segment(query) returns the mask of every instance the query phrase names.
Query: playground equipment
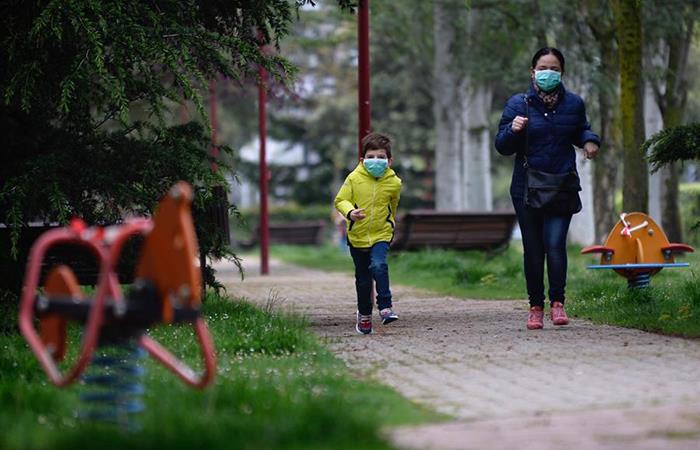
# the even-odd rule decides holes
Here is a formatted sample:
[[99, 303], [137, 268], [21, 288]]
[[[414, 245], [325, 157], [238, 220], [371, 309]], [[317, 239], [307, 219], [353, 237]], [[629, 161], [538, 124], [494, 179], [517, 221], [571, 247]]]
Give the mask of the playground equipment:
[[[105, 227], [89, 227], [77, 218], [67, 227], [48, 231], [39, 237], [30, 251], [19, 312], [19, 327], [52, 383], [60, 388], [69, 385], [80, 378], [93, 390], [81, 396], [87, 408], [78, 414], [84, 418], [115, 423], [131, 428], [130, 416], [144, 408], [138, 397], [144, 393], [137, 381], [143, 372], [136, 361], [147, 353], [177, 375], [185, 383], [195, 388], [204, 388], [212, 381], [216, 370], [214, 346], [205, 321], [200, 315], [201, 295], [201, 274], [198, 262], [198, 246], [190, 211], [193, 192], [188, 183], [180, 182], [173, 186], [159, 204], [152, 219], [136, 218], [128, 220], [122, 225]], [[48, 273], [42, 290], [37, 291], [44, 257], [50, 247], [67, 244], [86, 247], [92, 251], [99, 266], [98, 280], [93, 298], [85, 297], [71, 268], [65, 265], [54, 266]], [[147, 334], [147, 329], [159, 324], [191, 324], [197, 337], [203, 361], [203, 372], [198, 374]], [[123, 247], [127, 240], [141, 234], [144, 241], [136, 267], [133, 287], [126, 299], [122, 293], [115, 271]], [[84, 324], [81, 347], [72, 366], [63, 373], [58, 364], [66, 357], [68, 320]], [[32, 325], [35, 314], [39, 320], [39, 331]], [[94, 373], [85, 372], [91, 362]]]
[[668, 267], [689, 267], [688, 263], [674, 263], [674, 254], [695, 251], [691, 246], [679, 243], [670, 243], [662, 229], [646, 214], [639, 212], [627, 213], [620, 214], [620, 220], [613, 228], [609, 234], [604, 245], [597, 245], [584, 248], [581, 254], [601, 253], [600, 265], [588, 265], [588, 269], [612, 269], [620, 275], [628, 279], [628, 288], [639, 288], [649, 286], [651, 277], [662, 269]]

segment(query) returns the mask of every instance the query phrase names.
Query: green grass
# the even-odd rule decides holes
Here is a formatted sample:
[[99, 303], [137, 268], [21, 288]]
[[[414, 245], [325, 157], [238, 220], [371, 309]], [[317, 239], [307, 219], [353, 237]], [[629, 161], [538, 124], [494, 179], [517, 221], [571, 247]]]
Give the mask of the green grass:
[[577, 288], [572, 300], [567, 301], [569, 313], [579, 317], [587, 318], [595, 322], [610, 324], [673, 335], [688, 337], [700, 337], [700, 280], [688, 278], [684, 279], [677, 276], [664, 277], [663, 271], [652, 279], [651, 287], [646, 289], [627, 289], [623, 279], [617, 276], [614, 278], [601, 276]]
[[[203, 391], [189, 389], [172, 374], [150, 359], [146, 360], [147, 373], [144, 379], [146, 411], [137, 417], [142, 429], [136, 432], [124, 432], [112, 426], [90, 424], [77, 419], [75, 413], [80, 407], [77, 394], [84, 388], [76, 384], [64, 390], [50, 385], [24, 340], [14, 331], [15, 312], [3, 307], [0, 331], [0, 431], [0, 449], [140, 448], [197, 449], [291, 449], [354, 448], [385, 449], [392, 448], [381, 436], [380, 427], [440, 420], [445, 418], [418, 407], [387, 388], [352, 377], [344, 365], [323, 348], [300, 317], [258, 309], [246, 303], [209, 296], [204, 308], [217, 347], [218, 373], [214, 385]], [[199, 367], [198, 350], [190, 327], [160, 327], [151, 334], [191, 365]]]
[[[667, 268], [652, 277], [651, 289], [628, 291], [626, 279], [609, 270], [587, 270], [585, 266], [598, 263], [598, 256], [580, 255], [580, 247], [570, 246], [568, 251], [569, 259], [567, 287], [567, 303], [570, 314], [598, 322], [687, 337], [700, 337], [700, 282], [696, 281], [700, 272], [700, 252], [685, 255], [677, 260], [690, 263], [691, 269]], [[522, 250], [518, 241], [502, 252], [494, 254], [445, 250], [427, 250], [390, 253], [389, 265], [392, 282], [429, 289], [436, 292], [463, 298], [494, 299], [522, 299], [527, 297], [522, 266]], [[351, 257], [332, 246], [316, 247], [272, 246], [272, 255], [285, 261], [309, 267], [343, 271], [351, 275], [353, 270]]]
[[[522, 272], [522, 249], [513, 245], [502, 252], [493, 254], [476, 251], [461, 251], [434, 249], [406, 252], [390, 252], [389, 260], [391, 282], [428, 289], [445, 294], [468, 298], [507, 299], [524, 298], [524, 278]], [[334, 246], [329, 245], [318, 247], [275, 245], [271, 247], [271, 255], [284, 261], [302, 266], [327, 270], [340, 271], [352, 274], [354, 269], [351, 257]]]

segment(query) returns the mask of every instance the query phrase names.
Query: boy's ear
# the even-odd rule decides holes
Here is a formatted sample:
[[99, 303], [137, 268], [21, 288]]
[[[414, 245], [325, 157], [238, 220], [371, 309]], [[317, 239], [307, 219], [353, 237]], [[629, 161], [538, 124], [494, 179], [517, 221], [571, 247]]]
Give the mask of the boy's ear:
[[393, 158], [389, 158], [388, 161], [388, 166], [391, 166], [393, 161]]

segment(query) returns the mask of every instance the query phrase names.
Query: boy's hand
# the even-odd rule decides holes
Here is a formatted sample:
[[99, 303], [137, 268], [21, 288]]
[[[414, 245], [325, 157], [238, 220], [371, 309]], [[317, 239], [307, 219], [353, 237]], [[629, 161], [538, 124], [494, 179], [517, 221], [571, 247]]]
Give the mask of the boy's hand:
[[366, 218], [366, 213], [365, 215], [364, 209], [355, 209], [350, 212], [350, 219], [354, 221], [362, 220], [362, 219]]

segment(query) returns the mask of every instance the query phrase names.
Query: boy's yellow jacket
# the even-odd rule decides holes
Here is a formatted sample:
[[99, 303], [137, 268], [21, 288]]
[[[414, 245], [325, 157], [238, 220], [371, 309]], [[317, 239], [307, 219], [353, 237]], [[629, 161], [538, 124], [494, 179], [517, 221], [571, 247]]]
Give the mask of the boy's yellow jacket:
[[[401, 186], [401, 180], [392, 169], [388, 168], [379, 179], [369, 174], [361, 162], [356, 168], [350, 173], [336, 196], [334, 204], [336, 209], [347, 219], [348, 238], [351, 245], [356, 248], [368, 248], [379, 242], [390, 242], [393, 237], [395, 224], [395, 215], [400, 196]], [[350, 220], [348, 216], [349, 212], [358, 208], [363, 209], [366, 215], [365, 219], [357, 221]]]

